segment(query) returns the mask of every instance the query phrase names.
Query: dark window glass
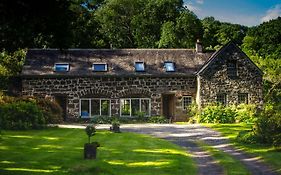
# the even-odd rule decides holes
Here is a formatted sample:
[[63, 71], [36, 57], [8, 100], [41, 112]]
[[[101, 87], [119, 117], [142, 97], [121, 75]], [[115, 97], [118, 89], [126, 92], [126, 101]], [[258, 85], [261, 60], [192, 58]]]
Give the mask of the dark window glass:
[[89, 105], [89, 103], [90, 105], [89, 100], [81, 100], [81, 116], [82, 118], [86, 118], [90, 117], [90, 112]]
[[248, 94], [246, 93], [239, 93], [238, 96], [238, 102], [239, 104], [243, 103], [248, 104]]
[[186, 108], [192, 104], [192, 97], [190, 96], [184, 96], [182, 100], [184, 110], [185, 109], [188, 109]]
[[223, 105], [226, 105], [227, 104], [226, 95], [227, 94], [218, 94], [217, 97], [217, 102]]
[[93, 64], [92, 67], [92, 71], [99, 72], [103, 72], [108, 71], [108, 67], [107, 64]]
[[237, 77], [237, 62], [235, 61], [228, 61], [227, 66], [227, 71], [228, 77], [232, 78]]

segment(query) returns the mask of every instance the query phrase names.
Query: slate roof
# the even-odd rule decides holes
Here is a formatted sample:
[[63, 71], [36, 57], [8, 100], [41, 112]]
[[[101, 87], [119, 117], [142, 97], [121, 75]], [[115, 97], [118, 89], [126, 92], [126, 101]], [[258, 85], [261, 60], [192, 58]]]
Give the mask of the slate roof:
[[[29, 49], [27, 53], [26, 61], [22, 71], [22, 76], [112, 76], [116, 75], [129, 76], [153, 76], [151, 75], [160, 76], [186, 76], [195, 75], [209, 58], [213, 53], [196, 53], [196, 51], [192, 49], [70, 49], [61, 51], [57, 49]], [[70, 72], [54, 72], [53, 69], [55, 63], [70, 63]], [[91, 68], [93, 63], [108, 63], [108, 72], [93, 72]], [[165, 61], [170, 61], [175, 62], [176, 68], [176, 72], [165, 72], [163, 66]], [[146, 68], [146, 72], [135, 72], [134, 65], [136, 61], [141, 61], [145, 62]]]

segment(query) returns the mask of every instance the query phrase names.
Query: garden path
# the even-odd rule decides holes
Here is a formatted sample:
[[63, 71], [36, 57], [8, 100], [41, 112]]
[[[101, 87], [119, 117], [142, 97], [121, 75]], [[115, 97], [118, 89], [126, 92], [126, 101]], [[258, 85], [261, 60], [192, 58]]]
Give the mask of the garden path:
[[185, 148], [192, 154], [194, 159], [198, 165], [199, 174], [206, 175], [215, 175], [224, 174], [222, 169], [207, 152], [203, 151], [196, 143], [198, 141], [202, 141], [232, 156], [243, 163], [248, 170], [254, 175], [278, 175], [269, 166], [264, 163], [258, 158], [254, 156], [247, 154], [240, 150], [235, 149], [234, 147], [230, 145], [228, 139], [224, 137], [218, 132], [211, 129], [198, 124], [188, 125], [166, 124], [141, 124], [139, 125], [122, 125], [122, 130], [124, 131], [135, 132], [144, 134], [148, 134], [156, 137], [168, 140], [176, 144]]

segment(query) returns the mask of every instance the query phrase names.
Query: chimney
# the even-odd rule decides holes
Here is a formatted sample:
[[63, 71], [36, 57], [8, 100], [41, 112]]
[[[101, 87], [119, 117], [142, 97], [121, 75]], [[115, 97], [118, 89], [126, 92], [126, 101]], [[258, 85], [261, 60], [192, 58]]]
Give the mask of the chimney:
[[196, 52], [199, 53], [203, 53], [203, 47], [201, 42], [198, 38], [197, 40], [196, 43]]

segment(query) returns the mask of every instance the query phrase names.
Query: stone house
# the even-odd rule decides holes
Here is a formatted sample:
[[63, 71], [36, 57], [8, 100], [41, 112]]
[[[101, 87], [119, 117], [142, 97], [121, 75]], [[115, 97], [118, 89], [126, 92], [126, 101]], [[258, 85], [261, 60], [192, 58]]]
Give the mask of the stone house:
[[202, 47], [200, 43], [196, 43], [196, 49], [70, 49], [61, 51], [56, 49], [28, 49], [26, 61], [22, 73], [22, 91], [23, 95], [44, 97], [49, 96], [54, 98], [63, 108], [65, 115], [65, 120], [71, 120], [79, 118], [88, 118], [100, 116], [111, 116], [132, 117], [140, 115], [153, 116], [161, 115], [176, 121], [185, 120], [187, 111], [186, 107], [195, 101], [201, 107], [209, 103], [218, 102], [225, 104], [231, 104], [248, 103], [261, 104], [263, 99], [262, 84], [262, 72], [234, 43], [230, 42], [214, 53], [202, 52]]

